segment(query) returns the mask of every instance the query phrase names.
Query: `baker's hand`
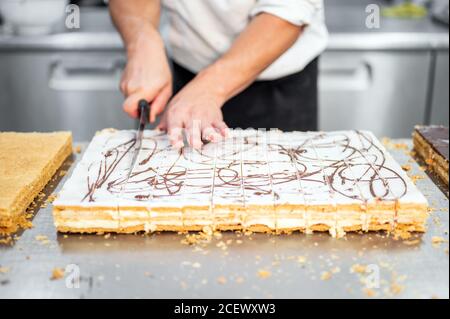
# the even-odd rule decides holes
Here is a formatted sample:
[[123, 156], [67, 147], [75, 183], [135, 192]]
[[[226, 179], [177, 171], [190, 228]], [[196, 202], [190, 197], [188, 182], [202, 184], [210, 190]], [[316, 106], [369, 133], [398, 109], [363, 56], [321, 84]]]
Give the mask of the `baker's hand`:
[[145, 99], [151, 103], [150, 122], [153, 123], [158, 115], [163, 112], [168, 102], [172, 95], [172, 77], [162, 40], [153, 38], [153, 42], [148, 36], [147, 39], [136, 45], [136, 49], [128, 52], [128, 61], [121, 80], [120, 88], [126, 99], [123, 106], [125, 112], [135, 119], [138, 115], [138, 104], [141, 99]]
[[224, 122], [221, 108], [225, 102], [211, 85], [200, 79], [196, 78], [180, 91], [171, 101], [159, 127], [162, 130], [167, 131], [172, 145], [176, 148], [184, 147], [183, 136], [184, 131], [189, 145], [196, 149], [200, 149], [204, 142], [217, 142], [226, 137], [228, 133], [228, 127]]

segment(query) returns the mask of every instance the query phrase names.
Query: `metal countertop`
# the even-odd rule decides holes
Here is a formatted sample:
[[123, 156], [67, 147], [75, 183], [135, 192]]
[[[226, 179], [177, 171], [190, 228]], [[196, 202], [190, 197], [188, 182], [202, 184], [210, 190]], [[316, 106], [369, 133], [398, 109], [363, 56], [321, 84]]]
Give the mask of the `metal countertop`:
[[[412, 165], [410, 175], [427, 176], [417, 181], [417, 185], [429, 200], [434, 209], [429, 219], [428, 232], [422, 235], [416, 235], [408, 241], [397, 240], [382, 234], [351, 234], [342, 239], [335, 239], [326, 234], [303, 235], [297, 234], [278, 236], [263, 234], [244, 235], [225, 233], [221, 239], [214, 239], [204, 247], [181, 244], [186, 235], [175, 234], [125, 235], [108, 237], [91, 235], [64, 235], [56, 233], [53, 223], [50, 205], [38, 211], [33, 221], [34, 228], [25, 231], [13, 246], [0, 246], [0, 267], [6, 267], [6, 273], [0, 273], [0, 298], [105, 298], [306, 298], [369, 298], [369, 294], [379, 298], [449, 298], [449, 275], [448, 236], [449, 226], [448, 199], [407, 154], [404, 150], [392, 149], [392, 153], [399, 163]], [[351, 273], [350, 269], [356, 264], [369, 265], [372, 275], [379, 271], [381, 287], [368, 290], [362, 281], [366, 275]], [[50, 280], [53, 268], [59, 267], [64, 269], [69, 264], [79, 268], [81, 279], [79, 288], [71, 288], [66, 285], [66, 279], [75, 274], [74, 269], [69, 267], [65, 279]], [[431, 239], [436, 236], [446, 239], [444, 243], [434, 246]], [[70, 172], [55, 187], [58, 192]], [[74, 161], [80, 160], [81, 154], [75, 154]], [[49, 186], [45, 192], [50, 194], [54, 190]], [[397, 141], [411, 145], [411, 140]], [[48, 242], [43, 238], [35, 236], [48, 236]]]
[[[326, 20], [330, 35], [328, 50], [449, 50], [448, 26], [434, 22], [430, 17], [422, 19], [394, 19], [382, 18], [380, 29], [369, 29], [364, 25], [367, 16], [364, 3], [360, 5], [337, 4], [331, 3], [326, 5]], [[89, 8], [82, 8], [80, 30], [68, 31], [61, 28], [51, 35], [29, 37], [9, 35], [0, 29], [0, 50], [96, 50], [100, 51], [107, 50], [123, 51], [123, 44], [121, 38], [112, 25], [107, 9]]]

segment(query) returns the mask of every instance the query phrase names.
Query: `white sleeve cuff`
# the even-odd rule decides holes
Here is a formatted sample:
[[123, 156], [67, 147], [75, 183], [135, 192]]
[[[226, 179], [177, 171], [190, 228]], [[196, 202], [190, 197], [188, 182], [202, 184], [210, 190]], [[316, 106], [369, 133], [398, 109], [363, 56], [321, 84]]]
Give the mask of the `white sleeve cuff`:
[[323, 5], [323, 0], [259, 0], [249, 15], [253, 17], [261, 13], [268, 13], [274, 15], [291, 23], [300, 26], [310, 24], [314, 16], [318, 10], [322, 9]]

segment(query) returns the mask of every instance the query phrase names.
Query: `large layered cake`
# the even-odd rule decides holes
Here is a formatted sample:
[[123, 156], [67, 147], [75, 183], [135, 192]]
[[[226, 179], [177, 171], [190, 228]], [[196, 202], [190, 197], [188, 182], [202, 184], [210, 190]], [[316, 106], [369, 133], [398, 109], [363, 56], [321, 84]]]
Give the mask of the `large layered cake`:
[[428, 202], [372, 133], [364, 131], [318, 132], [302, 132], [284, 133], [277, 131], [233, 130], [229, 138], [219, 143], [206, 144], [200, 152], [187, 147], [179, 151], [171, 147], [167, 135], [157, 131], [146, 131], [136, 165], [131, 164], [136, 151], [135, 131], [105, 130], [96, 135], [54, 203], [54, 216], [56, 227], [60, 232], [101, 233], [107, 232], [130, 233], [141, 231], [200, 231], [206, 227], [217, 230], [246, 230], [258, 232], [328, 231], [335, 237], [350, 231], [376, 231], [380, 230], [425, 231]]

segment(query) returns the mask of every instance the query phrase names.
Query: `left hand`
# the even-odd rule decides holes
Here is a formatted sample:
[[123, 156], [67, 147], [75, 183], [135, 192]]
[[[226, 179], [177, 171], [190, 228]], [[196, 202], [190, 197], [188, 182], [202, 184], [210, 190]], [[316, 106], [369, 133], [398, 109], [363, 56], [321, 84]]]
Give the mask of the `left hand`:
[[184, 146], [183, 137], [183, 130], [186, 135], [189, 145], [196, 149], [201, 149], [204, 141], [213, 142], [217, 142], [226, 137], [228, 133], [228, 127], [224, 122], [221, 108], [225, 101], [217, 91], [208, 83], [197, 77], [180, 91], [170, 102], [167, 110], [162, 119], [161, 123], [158, 127], [160, 130], [167, 131], [172, 145], [176, 148], [181, 148]]

